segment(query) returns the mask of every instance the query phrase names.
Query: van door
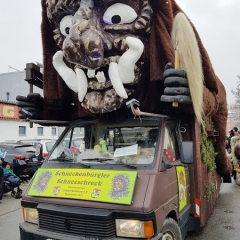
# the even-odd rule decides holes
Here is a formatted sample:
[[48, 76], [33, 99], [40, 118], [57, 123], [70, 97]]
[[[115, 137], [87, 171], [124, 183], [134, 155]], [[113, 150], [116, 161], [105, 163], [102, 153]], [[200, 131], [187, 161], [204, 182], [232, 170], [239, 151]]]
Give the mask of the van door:
[[178, 196], [178, 214], [177, 221], [180, 228], [183, 236], [187, 235], [186, 234], [186, 228], [184, 228], [190, 215], [190, 193], [189, 172], [188, 165], [182, 164], [180, 160], [180, 144], [182, 141], [179, 122], [177, 121], [171, 121], [166, 123], [164, 130], [163, 153], [162, 158], [161, 171], [174, 171], [176, 175], [177, 186]]

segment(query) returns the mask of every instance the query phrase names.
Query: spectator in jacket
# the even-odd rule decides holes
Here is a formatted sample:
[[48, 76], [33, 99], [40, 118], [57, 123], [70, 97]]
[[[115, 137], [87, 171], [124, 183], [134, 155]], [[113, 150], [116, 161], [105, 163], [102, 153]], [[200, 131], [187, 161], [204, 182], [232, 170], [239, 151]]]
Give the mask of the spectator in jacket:
[[239, 134], [238, 129], [239, 128], [235, 127], [234, 128], [229, 130], [229, 136], [227, 138], [227, 143], [226, 148], [228, 153], [230, 154], [231, 152], [231, 138], [234, 136], [238, 136]]

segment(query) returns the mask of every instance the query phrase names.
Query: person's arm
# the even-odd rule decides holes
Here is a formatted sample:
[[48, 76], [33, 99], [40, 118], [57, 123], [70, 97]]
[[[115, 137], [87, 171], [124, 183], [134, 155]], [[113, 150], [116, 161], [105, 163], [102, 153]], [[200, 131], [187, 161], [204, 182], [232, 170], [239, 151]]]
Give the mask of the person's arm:
[[5, 168], [3, 168], [3, 171], [4, 175], [8, 174], [8, 170]]

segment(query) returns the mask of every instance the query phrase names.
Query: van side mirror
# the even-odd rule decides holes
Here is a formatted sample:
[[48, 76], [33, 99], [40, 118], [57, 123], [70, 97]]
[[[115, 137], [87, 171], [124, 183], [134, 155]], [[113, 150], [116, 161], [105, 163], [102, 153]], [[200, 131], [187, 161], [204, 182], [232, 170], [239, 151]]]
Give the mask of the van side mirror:
[[181, 143], [180, 148], [180, 161], [184, 164], [189, 164], [193, 163], [193, 161], [194, 143], [191, 141], [185, 141]]

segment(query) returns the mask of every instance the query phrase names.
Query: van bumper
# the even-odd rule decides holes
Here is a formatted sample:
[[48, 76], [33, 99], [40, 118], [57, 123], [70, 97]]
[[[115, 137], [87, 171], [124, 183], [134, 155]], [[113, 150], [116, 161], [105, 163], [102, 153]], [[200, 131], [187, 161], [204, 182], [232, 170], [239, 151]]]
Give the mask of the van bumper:
[[[19, 224], [20, 234], [20, 240], [25, 240], [29, 239], [34, 240], [100, 240], [97, 238], [88, 238], [73, 236], [74, 235], [59, 234], [47, 231], [39, 230], [37, 225], [28, 223], [27, 222], [23, 222]], [[162, 239], [162, 235], [161, 233], [156, 236], [150, 239], [153, 240], [160, 240]], [[110, 240], [125, 240], [129, 238], [127, 238], [113, 238]]]

